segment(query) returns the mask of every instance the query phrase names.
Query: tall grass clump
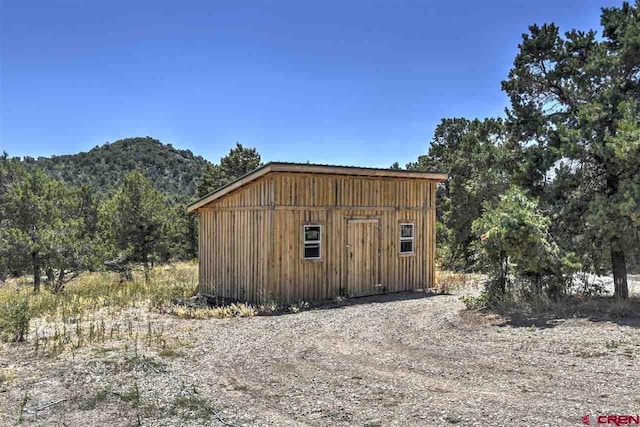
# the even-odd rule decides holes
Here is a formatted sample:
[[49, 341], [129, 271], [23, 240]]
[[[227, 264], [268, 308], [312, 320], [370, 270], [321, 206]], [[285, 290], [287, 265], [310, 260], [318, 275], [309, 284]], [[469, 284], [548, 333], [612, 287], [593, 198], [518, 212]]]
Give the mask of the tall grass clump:
[[0, 300], [0, 338], [4, 341], [13, 341], [20, 342], [24, 341], [29, 331], [29, 327], [32, 315], [29, 305], [29, 296], [25, 293], [15, 289], [5, 293]]
[[[38, 317], [51, 322], [62, 321], [66, 323], [75, 323], [83, 320], [87, 314], [103, 309], [113, 313], [132, 307], [147, 307], [157, 309], [171, 305], [172, 301], [177, 298], [186, 298], [194, 294], [197, 287], [197, 268], [191, 263], [178, 263], [170, 265], [154, 267], [149, 273], [146, 280], [142, 271], [135, 271], [131, 282], [120, 283], [115, 273], [99, 272], [85, 272], [67, 284], [63, 292], [55, 293], [44, 290], [38, 293], [27, 293], [28, 285], [19, 281], [13, 284], [0, 288], [0, 320], [8, 325], [25, 325], [25, 318]], [[3, 331], [13, 329], [2, 327]]]

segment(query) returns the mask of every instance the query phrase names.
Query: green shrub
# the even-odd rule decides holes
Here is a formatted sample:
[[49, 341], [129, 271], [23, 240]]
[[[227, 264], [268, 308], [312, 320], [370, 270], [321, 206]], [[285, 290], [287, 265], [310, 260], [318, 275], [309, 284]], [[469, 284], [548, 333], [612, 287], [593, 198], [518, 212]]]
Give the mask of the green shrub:
[[0, 332], [1, 338], [5, 341], [24, 341], [28, 334], [31, 317], [31, 311], [29, 307], [29, 297], [17, 292], [13, 292], [4, 300], [0, 306]]
[[571, 283], [571, 277], [580, 267], [573, 254], [566, 252], [560, 248], [549, 234], [551, 219], [539, 208], [537, 200], [530, 198], [521, 190], [513, 186], [502, 198], [496, 206], [485, 205], [485, 213], [473, 223], [473, 230], [480, 238], [474, 245], [476, 254], [489, 273], [490, 278], [487, 284], [489, 303], [505, 302], [505, 298], [513, 298], [518, 295], [543, 294], [553, 299], [565, 295]]

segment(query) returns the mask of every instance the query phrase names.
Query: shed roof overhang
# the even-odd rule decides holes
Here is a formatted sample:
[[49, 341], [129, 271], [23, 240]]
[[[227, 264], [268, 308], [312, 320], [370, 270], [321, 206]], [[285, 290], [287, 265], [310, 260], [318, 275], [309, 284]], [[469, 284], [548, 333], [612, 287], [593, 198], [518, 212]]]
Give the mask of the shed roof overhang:
[[326, 174], [360, 176], [385, 177], [394, 178], [412, 178], [432, 180], [440, 182], [448, 179], [448, 175], [444, 173], [400, 170], [345, 166], [275, 162], [270, 162], [262, 166], [226, 185], [203, 197], [187, 207], [187, 212], [192, 212], [224, 196], [241, 187], [246, 185], [271, 172], [282, 172], [305, 173]]

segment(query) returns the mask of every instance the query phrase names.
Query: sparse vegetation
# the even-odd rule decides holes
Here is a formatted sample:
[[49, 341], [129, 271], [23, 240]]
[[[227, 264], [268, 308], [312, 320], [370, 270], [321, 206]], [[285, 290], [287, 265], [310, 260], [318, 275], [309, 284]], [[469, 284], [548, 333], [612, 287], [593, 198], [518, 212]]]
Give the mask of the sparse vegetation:
[[532, 293], [511, 299], [507, 298], [499, 302], [492, 302], [485, 291], [477, 295], [463, 295], [458, 298], [464, 303], [467, 310], [477, 310], [490, 309], [502, 315], [514, 318], [538, 318], [542, 319], [555, 318], [561, 319], [570, 318], [588, 318], [596, 320], [619, 320], [629, 316], [636, 316], [640, 311], [640, 299], [636, 298], [621, 300], [605, 297], [588, 297], [578, 294], [570, 295], [559, 298], [551, 298], [543, 294], [536, 294]]
[[111, 391], [105, 388], [99, 390], [92, 396], [87, 399], [80, 402], [79, 407], [82, 410], [90, 410], [94, 409], [101, 403], [105, 401], [110, 397]]
[[[246, 303], [234, 303], [210, 308], [202, 299], [194, 306], [175, 303], [186, 300], [195, 293], [197, 285], [197, 269], [195, 263], [183, 262], [164, 266], [158, 266], [148, 271], [148, 281], [141, 269], [134, 272], [134, 281], [120, 283], [116, 273], [84, 273], [68, 284], [63, 292], [31, 292], [29, 283], [24, 279], [11, 280], [9, 284], [0, 288], [0, 335], [4, 341], [21, 341], [28, 338], [33, 344], [33, 353], [38, 356], [55, 357], [68, 350], [76, 350], [89, 345], [96, 345], [101, 349], [107, 341], [123, 341], [127, 347], [143, 344], [163, 357], [179, 357], [184, 343], [166, 334], [162, 321], [128, 315], [129, 311], [143, 309], [152, 314], [170, 314], [181, 319], [223, 319], [235, 317], [250, 317], [267, 313], [260, 308]], [[296, 312], [309, 306], [302, 302], [289, 307], [289, 311]], [[284, 309], [276, 306], [279, 311]]]
[[468, 289], [479, 284], [480, 282], [480, 275], [454, 271], [448, 271], [436, 270], [436, 281], [434, 290], [438, 293], [445, 294], [456, 293], [463, 290]]
[[20, 342], [24, 340], [28, 333], [32, 314], [30, 309], [28, 296], [23, 292], [11, 292], [5, 296], [5, 298], [0, 299], [0, 338], [6, 341], [16, 341]]
[[459, 298], [464, 304], [467, 310], [478, 310], [483, 309], [488, 307], [488, 301], [486, 293], [482, 293], [478, 296], [467, 295], [463, 295]]
[[205, 307], [175, 306], [171, 308], [170, 313], [178, 317], [186, 319], [207, 319], [211, 318], [222, 319], [234, 317], [252, 317], [258, 314], [258, 310], [252, 305], [244, 303], [232, 303], [232, 304], [215, 307]]
[[94, 320], [91, 315], [104, 310], [108, 315], [128, 308], [143, 307], [154, 309], [168, 305], [176, 298], [185, 298], [194, 294], [197, 284], [197, 270], [192, 263], [178, 263], [172, 265], [156, 267], [149, 272], [149, 280], [145, 281], [142, 272], [137, 272], [132, 282], [120, 283], [113, 273], [85, 273], [69, 283], [64, 292], [58, 293], [46, 292], [30, 293], [24, 280], [18, 280], [0, 289], [0, 322], [6, 325], [1, 331], [11, 331], [11, 337], [15, 339], [26, 336], [30, 318], [41, 318], [47, 322], [58, 323], [69, 329], [73, 326], [80, 333], [85, 332], [82, 322], [87, 322], [86, 332], [90, 338], [118, 335], [122, 332], [122, 328], [128, 326], [117, 323], [110, 324], [108, 332], [104, 321]]
[[[432, 293], [376, 297], [369, 304], [364, 300], [341, 302], [297, 315], [240, 318], [264, 313], [263, 308], [239, 303], [222, 307], [205, 307], [199, 298], [180, 298], [182, 303], [153, 307], [153, 283], [163, 288], [160, 292], [186, 295], [195, 272], [194, 264], [180, 263], [174, 267], [164, 266], [153, 268], [147, 285], [140, 270], [135, 273], [136, 283], [122, 284], [136, 304], [122, 305], [120, 297], [104, 301], [84, 288], [99, 277], [110, 278], [117, 284], [102, 289], [118, 289], [116, 274], [81, 275], [53, 298], [64, 299], [67, 292], [76, 296], [54, 305], [47, 290], [30, 296], [44, 317], [33, 317], [28, 343], [7, 354], [11, 365], [0, 368], [0, 389], [11, 391], [0, 395], [9, 402], [10, 414], [0, 419], [0, 424], [57, 422], [65, 412], [103, 423], [124, 422], [128, 425], [167, 424], [218, 424], [237, 425], [303, 423], [314, 413], [348, 411], [350, 418], [338, 419], [337, 424], [384, 425], [384, 415], [389, 405], [397, 405], [397, 395], [379, 392], [380, 388], [403, 386], [402, 399], [417, 405], [428, 395], [443, 402], [468, 398], [468, 388], [514, 399], [516, 413], [529, 414], [531, 398], [545, 395], [539, 391], [554, 387], [565, 393], [583, 389], [575, 385], [602, 379], [597, 368], [584, 373], [581, 363], [602, 367], [613, 357], [631, 363], [638, 358], [637, 329], [616, 315], [639, 309], [634, 302], [583, 296], [563, 301], [548, 298], [537, 306], [504, 306], [504, 314], [460, 310], [458, 298], [481, 309], [484, 301], [478, 285], [480, 278], [469, 274], [441, 273], [454, 295]], [[425, 413], [398, 409], [411, 424], [466, 424], [469, 419], [484, 420], [486, 412], [444, 405], [442, 411]], [[303, 301], [277, 308], [279, 313], [294, 313], [310, 307]], [[382, 406], [363, 412], [359, 401], [382, 399]], [[548, 418], [547, 402], [536, 405], [535, 421]], [[621, 384], [606, 400], [610, 405], [624, 396]], [[276, 409], [265, 417], [252, 398]], [[282, 405], [282, 388], [300, 411]], [[3, 293], [31, 287], [12, 281]], [[408, 363], [412, 366], [412, 376], [394, 375]], [[441, 364], [443, 350], [456, 362], [451, 365]], [[606, 318], [609, 322], [583, 322], [584, 318]], [[25, 379], [36, 377], [47, 381], [33, 384]], [[408, 342], [412, 345], [379, 345], [383, 343]], [[616, 369], [631, 369], [624, 363], [615, 363]], [[383, 357], [383, 362], [371, 357], [372, 352]], [[71, 383], [74, 391], [61, 390]], [[55, 397], [43, 399], [41, 391]], [[363, 388], [363, 381], [376, 386]], [[318, 387], [323, 387], [322, 397], [318, 397]]]
[[179, 396], [175, 399], [174, 408], [173, 410], [178, 413], [181, 418], [186, 419], [192, 419], [206, 421], [210, 419], [212, 415], [210, 411], [199, 402], [194, 396], [184, 394]]
[[13, 383], [15, 379], [16, 375], [15, 374], [15, 370], [11, 368], [4, 368], [0, 369], [0, 386], [1, 386]]

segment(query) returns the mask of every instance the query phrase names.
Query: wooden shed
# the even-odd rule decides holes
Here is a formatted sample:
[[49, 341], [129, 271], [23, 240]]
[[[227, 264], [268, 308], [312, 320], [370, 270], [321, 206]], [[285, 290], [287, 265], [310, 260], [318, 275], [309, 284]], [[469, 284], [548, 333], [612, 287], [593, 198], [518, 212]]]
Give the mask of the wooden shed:
[[447, 174], [384, 169], [288, 163], [268, 163], [239, 179], [213, 192], [188, 207], [188, 212], [197, 212], [199, 228], [199, 291], [207, 296], [253, 302], [273, 300], [283, 303], [326, 300], [341, 296], [360, 296], [425, 288], [434, 285], [436, 183], [447, 178]]

